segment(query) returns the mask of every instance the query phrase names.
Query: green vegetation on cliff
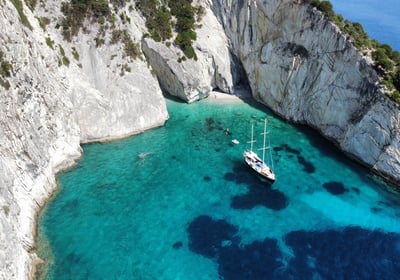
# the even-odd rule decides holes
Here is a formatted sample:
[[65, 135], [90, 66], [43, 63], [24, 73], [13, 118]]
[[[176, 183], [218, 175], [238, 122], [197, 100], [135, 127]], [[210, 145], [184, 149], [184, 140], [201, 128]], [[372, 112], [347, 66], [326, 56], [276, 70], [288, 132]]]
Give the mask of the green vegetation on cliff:
[[[33, 29], [25, 14], [23, 10], [23, 4], [21, 0], [10, 0], [12, 4], [13, 4], [17, 11], [19, 15], [21, 23], [25, 26], [29, 28], [30, 30], [34, 30]], [[28, 5], [34, 5], [29, 1], [27, 1]], [[33, 10], [33, 7], [32, 8]]]
[[[196, 54], [192, 46], [192, 42], [196, 39], [195, 25], [196, 21], [195, 17], [204, 10], [192, 6], [192, 0], [137, 0], [135, 3], [137, 9], [141, 11], [146, 20], [146, 25], [148, 29], [150, 37], [156, 41], [161, 42], [172, 43], [167, 41], [174, 38], [173, 29], [177, 32], [174, 43], [181, 48], [186, 57], [197, 59]], [[84, 21], [89, 20], [100, 25], [99, 35], [96, 39], [96, 45], [99, 46], [105, 43], [104, 37], [105, 31], [110, 26], [105, 23], [111, 23], [111, 28], [115, 28], [115, 22], [117, 18], [110, 7], [114, 7], [115, 11], [119, 10], [126, 5], [124, 0], [71, 0], [62, 4], [61, 12], [65, 15], [60, 24], [62, 31], [65, 40], [70, 41], [76, 36], [81, 29], [85, 30]], [[122, 42], [125, 43], [125, 51], [132, 57], [139, 53], [139, 49], [134, 49], [138, 46], [130, 40], [126, 40], [126, 33]], [[123, 23], [129, 23], [130, 19], [124, 11], [119, 16]], [[114, 35], [119, 35], [114, 33], [113, 38], [111, 43], [115, 42]]]
[[196, 40], [195, 25], [195, 15], [194, 10], [191, 4], [191, 0], [171, 0], [168, 2], [172, 13], [177, 19], [175, 28], [178, 34], [174, 42], [181, 48], [185, 55], [189, 58], [197, 58], [194, 50], [192, 46], [192, 41]]
[[8, 89], [10, 88], [10, 84], [7, 79], [7, 78], [11, 77], [13, 71], [12, 64], [8, 61], [4, 59], [4, 55], [2, 51], [0, 49], [0, 85], [6, 89]]
[[[100, 26], [97, 39], [95, 37], [96, 46], [100, 46], [105, 43], [104, 37], [106, 33], [106, 29], [110, 28], [108, 23], [110, 23], [113, 30], [111, 32], [112, 36], [110, 44], [114, 44], [120, 41], [124, 46], [125, 55], [135, 59], [140, 55], [140, 48], [138, 43], [134, 42], [126, 30], [120, 30], [115, 28], [116, 16], [110, 8], [110, 3], [114, 6], [115, 10], [125, 5], [125, 1], [117, 0], [69, 0], [71, 1], [62, 3], [61, 11], [65, 15], [60, 24], [65, 41], [71, 41], [74, 36], [76, 36], [81, 29], [85, 30], [84, 21], [89, 20], [94, 23], [96, 23]], [[129, 22], [130, 20], [124, 12], [119, 16], [123, 22]]]
[[109, 4], [107, 0], [72, 0], [69, 2], [63, 2], [62, 5], [61, 10], [64, 15], [64, 17], [61, 23], [62, 31], [65, 40], [71, 41], [72, 37], [77, 35], [79, 31], [83, 26], [83, 23], [86, 18], [89, 18], [93, 21], [98, 23], [104, 21], [104, 18], [110, 18], [111, 12], [109, 8]]
[[173, 37], [172, 29], [174, 29], [177, 33], [174, 43], [181, 49], [187, 58], [192, 58], [197, 59], [195, 51], [192, 46], [192, 42], [196, 39], [195, 25], [196, 21], [195, 17], [203, 10], [197, 7], [192, 7], [192, 0], [171, 0], [167, 1], [153, 0], [138, 0], [136, 6], [142, 13], [146, 19], [146, 25], [149, 31], [149, 36], [156, 41], [160, 42], [165, 42]]
[[368, 35], [364, 30], [361, 24], [356, 22], [351, 22], [343, 18], [343, 16], [334, 12], [332, 4], [328, 1], [312, 0], [304, 0], [302, 1], [315, 7], [319, 10], [339, 27], [343, 33], [347, 35], [349, 40], [353, 43], [353, 45], [366, 55], [369, 55], [373, 60], [375, 69], [381, 78], [382, 83], [388, 88], [390, 97], [395, 101], [400, 104], [400, 53], [397, 51], [393, 51], [391, 47], [387, 44], [382, 44], [375, 40], [369, 39]]
[[161, 3], [159, 0], [140, 0], [136, 2], [136, 8], [141, 11], [143, 15], [146, 19], [146, 25], [148, 29], [150, 37], [156, 41], [163, 42], [171, 38], [172, 36], [171, 22], [172, 16], [170, 11], [166, 5]]

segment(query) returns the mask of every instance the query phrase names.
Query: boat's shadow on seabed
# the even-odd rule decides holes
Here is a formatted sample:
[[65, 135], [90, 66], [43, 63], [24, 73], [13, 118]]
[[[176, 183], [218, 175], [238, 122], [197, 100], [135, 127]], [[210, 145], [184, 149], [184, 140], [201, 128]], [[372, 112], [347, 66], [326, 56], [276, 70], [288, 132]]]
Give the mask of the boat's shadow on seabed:
[[251, 209], [259, 205], [266, 207], [273, 210], [281, 210], [286, 208], [288, 204], [288, 198], [280, 191], [272, 188], [272, 184], [264, 180], [263, 180], [246, 165], [241, 161], [236, 161], [234, 165], [233, 171], [225, 174], [224, 179], [228, 181], [233, 181], [239, 184], [244, 184], [248, 186], [248, 192], [243, 195], [233, 196], [231, 203], [231, 207], [235, 209]]

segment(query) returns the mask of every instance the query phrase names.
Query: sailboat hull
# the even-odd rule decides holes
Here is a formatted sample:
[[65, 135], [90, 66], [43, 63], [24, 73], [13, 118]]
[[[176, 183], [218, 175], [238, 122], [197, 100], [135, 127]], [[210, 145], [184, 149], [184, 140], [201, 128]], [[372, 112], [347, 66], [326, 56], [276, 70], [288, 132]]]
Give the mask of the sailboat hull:
[[248, 166], [261, 176], [266, 179], [271, 183], [275, 182], [275, 175], [271, 168], [263, 161], [260, 158], [255, 152], [251, 151], [245, 151], [243, 154], [244, 159]]

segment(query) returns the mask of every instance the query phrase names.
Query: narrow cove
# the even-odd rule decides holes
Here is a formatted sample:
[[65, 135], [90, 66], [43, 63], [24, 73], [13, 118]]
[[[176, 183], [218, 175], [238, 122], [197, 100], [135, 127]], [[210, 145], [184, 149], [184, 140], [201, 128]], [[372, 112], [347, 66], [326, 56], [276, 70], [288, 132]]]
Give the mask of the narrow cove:
[[[59, 193], [47, 206], [39, 220], [39, 253], [50, 265], [45, 279], [220, 279], [295, 279], [328, 278], [393, 279], [400, 274], [400, 196], [366, 170], [346, 158], [334, 147], [311, 130], [287, 124], [251, 102], [203, 101], [189, 105], [171, 100], [167, 100], [170, 119], [165, 126], [120, 141], [84, 145], [84, 154], [78, 166], [58, 176], [60, 187]], [[271, 143], [277, 180], [272, 186], [260, 181], [242, 160], [242, 152], [247, 146], [251, 124], [261, 130], [265, 116], [269, 122]], [[239, 140], [238, 146], [231, 143], [232, 138]], [[227, 127], [233, 135], [224, 134]]]

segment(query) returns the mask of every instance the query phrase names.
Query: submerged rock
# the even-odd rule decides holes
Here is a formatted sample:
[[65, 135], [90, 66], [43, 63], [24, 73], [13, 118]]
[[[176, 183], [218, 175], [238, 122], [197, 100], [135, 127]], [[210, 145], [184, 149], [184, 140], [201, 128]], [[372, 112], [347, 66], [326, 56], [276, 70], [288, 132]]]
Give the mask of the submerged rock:
[[343, 184], [344, 183], [338, 182], [334, 182], [334, 181], [332, 182], [328, 182], [323, 184], [323, 187], [330, 193], [334, 195], [337, 195], [344, 194], [347, 190]]

